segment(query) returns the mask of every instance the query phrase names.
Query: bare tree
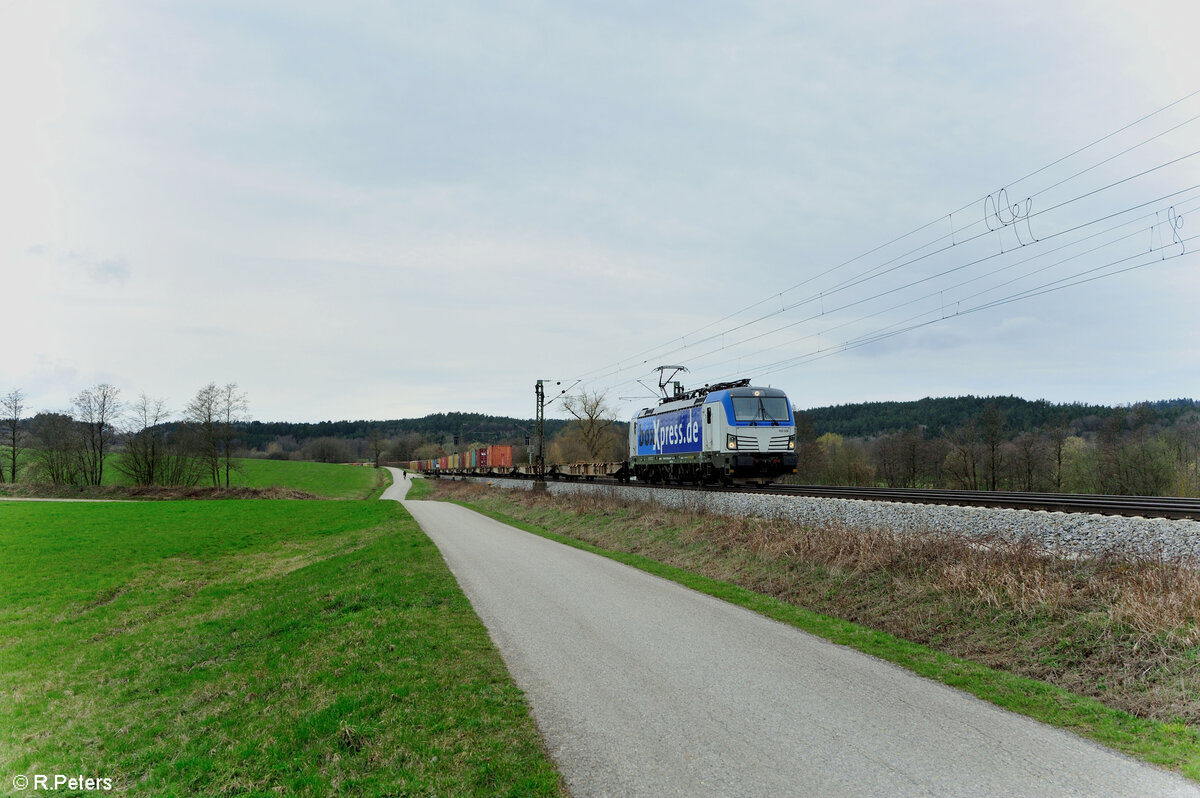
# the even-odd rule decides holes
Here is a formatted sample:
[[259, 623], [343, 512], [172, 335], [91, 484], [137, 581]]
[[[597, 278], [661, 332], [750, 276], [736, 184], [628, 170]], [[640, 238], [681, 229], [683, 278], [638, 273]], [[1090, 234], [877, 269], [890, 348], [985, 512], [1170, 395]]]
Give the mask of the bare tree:
[[128, 428], [123, 435], [124, 455], [116, 465], [117, 469], [127, 476], [136, 485], [193, 485], [199, 480], [202, 465], [195, 455], [194, 437], [188, 425], [179, 425], [173, 430], [166, 426], [170, 416], [163, 400], [149, 398], [143, 393], [131, 407]]
[[232, 465], [234, 437], [236, 429], [235, 425], [244, 421], [248, 412], [248, 400], [245, 393], [239, 391], [236, 383], [228, 383], [220, 391], [219, 404], [221, 443], [222, 447], [225, 487], [229, 487]]
[[946, 434], [950, 446], [946, 462], [947, 470], [958, 487], [971, 490], [979, 490], [978, 464], [981, 458], [977, 431], [974, 421], [969, 423]]
[[30, 426], [35, 445], [33, 451], [33, 466], [40, 476], [49, 480], [56, 485], [76, 485], [82, 482], [80, 453], [81, 449], [81, 425], [65, 413], [42, 412], [31, 418]]
[[222, 387], [210, 382], [198, 391], [196, 396], [185, 409], [185, 418], [195, 429], [202, 458], [215, 487], [229, 487], [231, 473], [234, 469], [232, 460], [234, 439], [237, 424], [243, 421], [248, 408], [246, 394], [239, 392], [237, 383], [229, 383]]
[[576, 420], [575, 427], [589, 459], [600, 460], [610, 444], [610, 437], [608, 433], [614, 426], [613, 412], [607, 405], [605, 392], [584, 390], [577, 395], [567, 395], [563, 397], [563, 406]]
[[878, 471], [888, 487], [916, 487], [920, 482], [925, 459], [925, 449], [922, 431], [918, 426], [902, 432], [880, 437], [874, 443], [873, 452]]
[[986, 471], [986, 489], [993, 491], [998, 489], [999, 479], [1003, 464], [1003, 450], [1002, 445], [1005, 441], [1005, 416], [995, 404], [989, 402], [984, 408], [979, 419], [979, 431], [984, 453], [983, 463]]
[[[9, 482], [18, 482], [19, 466], [19, 460], [24, 434], [20, 423], [24, 409], [23, 401], [25, 397], [24, 393], [18, 389], [14, 389], [0, 398], [0, 428], [3, 432], [3, 442], [8, 447], [10, 464], [9, 475]], [[4, 482], [4, 469], [0, 463], [0, 483]]]
[[378, 427], [372, 427], [369, 432], [367, 441], [370, 452], [372, 456], [374, 467], [379, 467], [382, 454], [387, 444], [382, 432]]
[[165, 435], [159, 426], [169, 417], [162, 399], [151, 400], [143, 392], [130, 409], [130, 426], [124, 435], [124, 453], [116, 468], [137, 485], [149, 485], [162, 484], [162, 463], [166, 447]]
[[120, 415], [122, 408], [118, 389], [108, 383], [100, 383], [79, 393], [73, 400], [77, 419], [81, 425], [81, 474], [85, 484], [98, 486], [102, 484], [105, 458], [116, 438], [115, 421]]
[[218, 431], [218, 404], [219, 390], [215, 383], [210, 383], [200, 389], [185, 409], [185, 420], [194, 428], [199, 454], [210, 477], [212, 485], [216, 487], [220, 485], [220, 457]]
[[1055, 492], [1062, 492], [1064, 483], [1064, 468], [1066, 449], [1066, 443], [1069, 437], [1068, 421], [1065, 414], [1060, 412], [1052, 423], [1049, 432], [1050, 451], [1054, 466], [1053, 488]]
[[1031, 491], [1041, 489], [1048, 471], [1050, 444], [1042, 435], [1030, 432], [1024, 432], [1013, 441], [1006, 445], [1009, 452], [1008, 462], [1014, 486], [1021, 491]]
[[306, 459], [323, 463], [344, 463], [349, 462], [354, 458], [349, 445], [344, 439], [328, 436], [324, 436], [310, 440], [303, 449]]
[[793, 413], [796, 424], [796, 452], [798, 459], [796, 479], [802, 483], [812, 483], [818, 480], [824, 469], [824, 449], [817, 441], [814, 426], [811, 419], [808, 415], [793, 408]]

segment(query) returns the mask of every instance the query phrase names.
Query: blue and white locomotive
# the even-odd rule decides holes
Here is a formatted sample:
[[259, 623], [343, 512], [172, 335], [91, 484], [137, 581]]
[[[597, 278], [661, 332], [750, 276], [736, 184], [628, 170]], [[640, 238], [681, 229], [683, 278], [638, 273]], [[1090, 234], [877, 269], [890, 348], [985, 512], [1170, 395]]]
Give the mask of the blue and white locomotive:
[[631, 422], [629, 446], [631, 470], [639, 482], [664, 483], [728, 484], [757, 482], [766, 485], [783, 475], [795, 473], [797, 466], [795, 423], [790, 402], [781, 389], [751, 386], [748, 380], [711, 385], [688, 392], [677, 390], [675, 396], [663, 399], [658, 406], [641, 410]]

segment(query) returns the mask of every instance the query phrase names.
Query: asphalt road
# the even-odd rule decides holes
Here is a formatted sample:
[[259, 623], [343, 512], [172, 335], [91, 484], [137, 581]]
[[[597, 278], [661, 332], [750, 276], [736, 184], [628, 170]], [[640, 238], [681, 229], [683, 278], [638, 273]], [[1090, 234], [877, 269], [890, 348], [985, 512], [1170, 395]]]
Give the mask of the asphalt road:
[[[1072, 735], [1000, 709], [899, 668], [621, 564], [525, 533], [452, 504], [408, 501], [405, 506], [438, 547], [493, 638], [518, 685], [526, 692], [535, 719], [574, 796], [943, 796], [1200, 796], [1200, 786], [1117, 754]], [[402, 499], [408, 485], [396, 471], [396, 483], [382, 498]]]

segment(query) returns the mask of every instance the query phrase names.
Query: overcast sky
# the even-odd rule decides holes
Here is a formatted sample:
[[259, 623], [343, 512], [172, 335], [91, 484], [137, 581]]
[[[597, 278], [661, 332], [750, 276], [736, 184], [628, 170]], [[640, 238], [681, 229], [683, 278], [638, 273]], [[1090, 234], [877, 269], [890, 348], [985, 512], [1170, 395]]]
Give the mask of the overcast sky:
[[532, 417], [538, 377], [605, 391], [622, 417], [641, 406], [657, 364], [689, 365], [688, 385], [744, 376], [785, 389], [797, 406], [970, 394], [1106, 403], [1200, 395], [1200, 238], [1200, 132], [1199, 4], [1191, 2], [829, 3], [519, 3], [111, 2], [4, 0], [0, 4], [0, 331], [0, 393], [22, 388], [30, 411], [64, 409], [79, 390], [101, 381], [179, 408], [206, 382], [239, 383], [257, 420], [381, 419], [457, 410]]

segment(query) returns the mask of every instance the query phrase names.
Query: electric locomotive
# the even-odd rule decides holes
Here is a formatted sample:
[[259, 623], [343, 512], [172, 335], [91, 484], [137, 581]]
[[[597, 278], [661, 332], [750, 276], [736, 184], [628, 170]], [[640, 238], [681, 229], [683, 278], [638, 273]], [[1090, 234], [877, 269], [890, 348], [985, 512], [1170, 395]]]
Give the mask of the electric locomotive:
[[641, 410], [631, 422], [629, 444], [631, 470], [639, 482], [660, 483], [733, 484], [758, 483], [766, 485], [783, 475], [796, 472], [798, 461], [796, 451], [795, 423], [790, 402], [781, 389], [751, 386], [748, 378], [740, 381], [716, 384], [685, 392], [677, 385], [675, 395], [663, 399], [658, 406]]

